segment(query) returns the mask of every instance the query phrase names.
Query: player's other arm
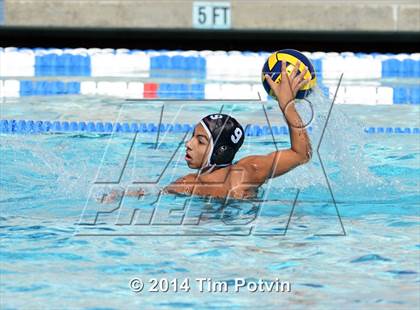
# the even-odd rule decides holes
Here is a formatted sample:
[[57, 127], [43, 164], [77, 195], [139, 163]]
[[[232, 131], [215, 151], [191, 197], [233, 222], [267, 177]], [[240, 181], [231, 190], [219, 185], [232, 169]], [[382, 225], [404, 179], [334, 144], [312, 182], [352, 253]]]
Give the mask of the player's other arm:
[[123, 194], [125, 196], [131, 196], [139, 198], [145, 195], [146, 194], [144, 190], [145, 189], [139, 188], [138, 189], [134, 189], [126, 190], [122, 189], [118, 190], [112, 190], [111, 192], [103, 194], [99, 199], [97, 199], [99, 202], [104, 203], [112, 203], [122, 198]]

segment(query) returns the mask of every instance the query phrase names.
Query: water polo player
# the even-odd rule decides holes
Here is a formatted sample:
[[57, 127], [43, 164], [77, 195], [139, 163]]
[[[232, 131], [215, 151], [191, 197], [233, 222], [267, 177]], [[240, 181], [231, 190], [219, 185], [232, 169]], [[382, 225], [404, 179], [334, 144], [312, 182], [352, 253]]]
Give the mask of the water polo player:
[[[298, 63], [291, 73], [287, 76], [285, 62], [282, 62], [281, 75], [289, 78], [282, 78], [280, 83], [276, 83], [266, 74], [266, 78], [277, 99], [279, 106], [286, 118], [290, 133], [291, 145], [290, 149], [281, 150], [264, 155], [254, 155], [245, 157], [234, 163], [233, 159], [244, 141], [244, 128], [232, 117], [225, 114], [212, 114], [205, 117], [196, 125], [192, 137], [185, 143], [186, 149], [185, 159], [189, 168], [198, 169], [197, 173], [192, 173], [180, 178], [168, 186], [164, 188], [164, 192], [192, 195], [209, 196], [223, 198], [228, 196], [234, 198], [241, 199], [255, 197], [258, 188], [268, 179], [277, 177], [306, 162], [311, 158], [312, 152], [309, 137], [301, 119], [294, 106], [294, 99], [299, 90], [309, 82], [304, 78], [307, 68], [297, 75]], [[139, 196], [144, 194], [143, 190], [124, 193], [131, 196]]]

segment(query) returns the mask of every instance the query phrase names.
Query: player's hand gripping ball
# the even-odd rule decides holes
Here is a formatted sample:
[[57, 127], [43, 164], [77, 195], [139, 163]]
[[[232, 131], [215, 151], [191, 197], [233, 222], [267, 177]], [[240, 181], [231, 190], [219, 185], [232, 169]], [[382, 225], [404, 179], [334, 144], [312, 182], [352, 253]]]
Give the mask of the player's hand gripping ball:
[[285, 61], [286, 63], [286, 71], [289, 76], [298, 62], [300, 61], [300, 65], [298, 69], [297, 75], [299, 75], [307, 66], [308, 70], [303, 78], [310, 81], [297, 92], [296, 99], [302, 99], [306, 97], [311, 93], [313, 88], [316, 84], [316, 77], [314, 68], [312, 64], [308, 58], [300, 52], [296, 50], [290, 49], [285, 49], [276, 52], [269, 56], [263, 67], [262, 72], [262, 81], [264, 88], [269, 95], [275, 99], [276, 97], [265, 77], [265, 74], [269, 75], [274, 82], [280, 83], [281, 79], [281, 70], [282, 62]]

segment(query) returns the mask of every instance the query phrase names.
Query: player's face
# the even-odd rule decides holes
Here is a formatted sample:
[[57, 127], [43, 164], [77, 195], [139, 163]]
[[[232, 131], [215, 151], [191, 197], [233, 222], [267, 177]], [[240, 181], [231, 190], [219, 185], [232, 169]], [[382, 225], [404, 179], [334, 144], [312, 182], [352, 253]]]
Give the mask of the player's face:
[[192, 137], [185, 143], [186, 149], [185, 159], [189, 168], [196, 169], [202, 168], [206, 163], [208, 156], [207, 154], [210, 152], [210, 141], [205, 130], [203, 126], [199, 123], [195, 128]]

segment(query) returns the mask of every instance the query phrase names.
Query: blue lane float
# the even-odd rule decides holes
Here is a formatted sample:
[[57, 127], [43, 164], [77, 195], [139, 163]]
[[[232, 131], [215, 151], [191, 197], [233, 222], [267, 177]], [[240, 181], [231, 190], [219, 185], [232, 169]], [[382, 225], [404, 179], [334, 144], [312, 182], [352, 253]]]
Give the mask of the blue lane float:
[[60, 55], [52, 53], [51, 54], [39, 55], [35, 55], [35, 76], [39, 77], [48, 76], [91, 76], [91, 60], [89, 55], [74, 55], [66, 53]]
[[193, 99], [198, 100], [205, 99], [205, 84], [197, 84], [175, 83], [159, 83], [157, 91], [157, 98], [174, 99]]
[[160, 70], [189, 70], [198, 71], [196, 70], [204, 71], [206, 67], [206, 62], [204, 57], [198, 56], [188, 56], [176, 55], [171, 57], [166, 55], [160, 55], [156, 56], [151, 56], [151, 64], [150, 69], [153, 70], [155, 69]]
[[[7, 120], [0, 120], [0, 132], [7, 134], [26, 134], [49, 133], [78, 133], [82, 132], [91, 133], [151, 133], [162, 132], [181, 133], [192, 132], [194, 125], [177, 123], [173, 124], [137, 123], [129, 123], [127, 122], [121, 123], [82, 121], [61, 121]], [[280, 135], [288, 135], [290, 130], [285, 126], [270, 126], [265, 125], [261, 126], [256, 124], [253, 125], [249, 124], [245, 126], [245, 136], [251, 136]], [[397, 134], [420, 135], [420, 128], [416, 127], [369, 127], [364, 129], [364, 132], [368, 134]], [[310, 133], [313, 127], [308, 127]]]
[[391, 58], [382, 61], [382, 78], [418, 78], [420, 75], [420, 60], [407, 58], [408, 59], [400, 60], [395, 58]]
[[20, 88], [19, 92], [20, 96], [35, 96], [35, 95], [39, 96], [60, 95], [71, 95], [80, 94], [80, 82], [73, 82], [51, 81], [39, 81], [22, 80], [20, 83]]

